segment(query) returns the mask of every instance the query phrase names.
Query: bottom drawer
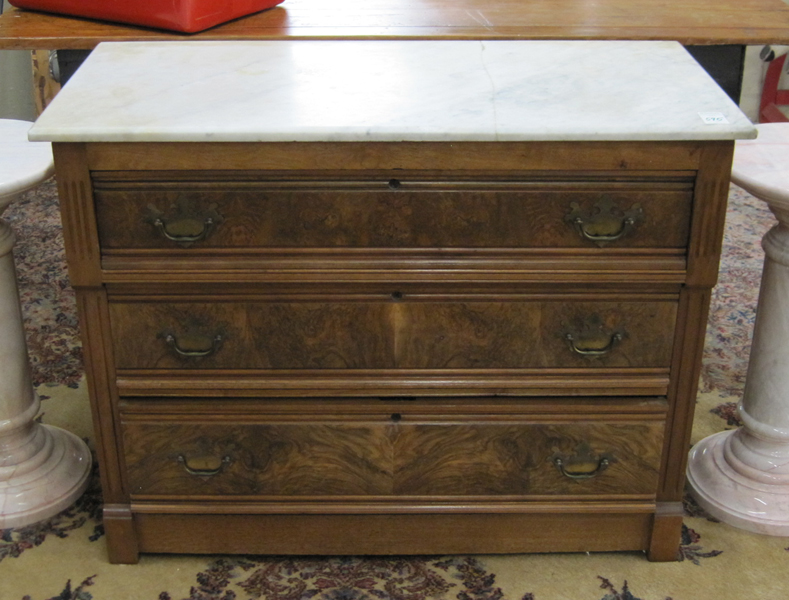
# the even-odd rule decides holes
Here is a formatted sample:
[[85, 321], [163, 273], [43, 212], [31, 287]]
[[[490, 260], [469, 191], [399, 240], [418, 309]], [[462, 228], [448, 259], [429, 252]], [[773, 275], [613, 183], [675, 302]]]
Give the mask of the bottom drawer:
[[125, 415], [122, 428], [129, 489], [133, 498], [173, 496], [208, 497], [228, 496], [291, 499], [354, 497], [362, 499], [382, 498], [469, 497], [606, 496], [653, 496], [657, 487], [664, 426], [663, 402], [655, 402], [656, 412], [644, 414], [592, 414], [588, 404], [586, 418], [569, 410], [565, 415], [518, 412], [516, 402], [500, 406], [482, 406], [475, 412], [444, 414], [433, 405], [406, 402], [394, 412], [377, 410], [373, 400], [368, 411], [328, 412], [326, 401], [316, 413], [256, 414], [171, 414], [166, 417], [139, 414]]

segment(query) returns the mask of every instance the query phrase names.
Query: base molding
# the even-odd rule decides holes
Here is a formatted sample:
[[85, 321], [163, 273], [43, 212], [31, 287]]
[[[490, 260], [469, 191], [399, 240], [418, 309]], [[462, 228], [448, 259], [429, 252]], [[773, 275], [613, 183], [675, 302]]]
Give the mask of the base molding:
[[[647, 551], [655, 541], [653, 530], [654, 512], [609, 514], [422, 514], [308, 515], [132, 514], [133, 536], [108, 536], [111, 563], [134, 563], [138, 552], [212, 554], [338, 555], [406, 555], [495, 554], [542, 552]], [[657, 560], [676, 560], [676, 552], [669, 558], [658, 557]], [[667, 531], [672, 539], [677, 539], [674, 531]], [[661, 528], [657, 535], [666, 535]]]

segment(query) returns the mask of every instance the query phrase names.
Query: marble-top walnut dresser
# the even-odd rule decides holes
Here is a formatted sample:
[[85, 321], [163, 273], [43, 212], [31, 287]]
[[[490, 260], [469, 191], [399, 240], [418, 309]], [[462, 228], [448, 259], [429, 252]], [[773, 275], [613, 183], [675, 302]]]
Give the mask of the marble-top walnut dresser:
[[276, 41], [260, 42], [101, 44], [33, 127], [31, 139], [53, 141], [70, 276], [77, 293], [104, 496], [107, 540], [111, 562], [135, 562], [140, 552], [316, 554], [419, 554], [642, 550], [653, 560], [674, 560], [679, 542], [685, 465], [711, 286], [716, 280], [734, 140], [756, 135], [749, 121], [678, 44], [657, 42]]

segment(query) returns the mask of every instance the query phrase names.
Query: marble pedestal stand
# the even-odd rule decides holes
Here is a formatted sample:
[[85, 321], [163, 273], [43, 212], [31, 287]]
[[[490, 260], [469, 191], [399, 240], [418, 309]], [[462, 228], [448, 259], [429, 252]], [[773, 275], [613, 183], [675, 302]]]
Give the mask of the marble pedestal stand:
[[[0, 218], [0, 528], [17, 527], [33, 523], [54, 515], [71, 505], [84, 491], [88, 483], [91, 461], [90, 453], [84, 442], [76, 436], [61, 429], [37, 423], [33, 420], [39, 409], [39, 402], [32, 386], [12, 254], [15, 237], [9, 225]], [[22, 121], [0, 120], [0, 215], [23, 192], [37, 185], [53, 172], [50, 144], [27, 142], [27, 132], [31, 124]]]
[[779, 222], [764, 238], [762, 242], [766, 255], [744, 396], [738, 408], [744, 426], [738, 430], [722, 432], [704, 439], [691, 450], [688, 468], [688, 479], [693, 494], [699, 504], [713, 516], [731, 525], [762, 534], [789, 536], [789, 124], [760, 125], [758, 140], [737, 141], [732, 178], [734, 182], [767, 203]]

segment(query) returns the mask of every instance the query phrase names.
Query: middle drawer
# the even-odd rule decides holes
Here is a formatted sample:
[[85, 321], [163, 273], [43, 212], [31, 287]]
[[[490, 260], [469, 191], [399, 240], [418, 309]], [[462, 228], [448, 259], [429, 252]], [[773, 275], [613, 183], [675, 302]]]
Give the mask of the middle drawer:
[[609, 367], [622, 368], [668, 368], [671, 358], [677, 307], [676, 299], [611, 301], [558, 298], [513, 299], [509, 300], [413, 299], [395, 294], [391, 297], [337, 297], [319, 301], [310, 297], [279, 300], [220, 297], [211, 301], [164, 298], [115, 299], [109, 303], [116, 363], [119, 369], [281, 369], [285, 370], [356, 369], [505, 369]]

